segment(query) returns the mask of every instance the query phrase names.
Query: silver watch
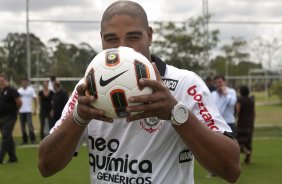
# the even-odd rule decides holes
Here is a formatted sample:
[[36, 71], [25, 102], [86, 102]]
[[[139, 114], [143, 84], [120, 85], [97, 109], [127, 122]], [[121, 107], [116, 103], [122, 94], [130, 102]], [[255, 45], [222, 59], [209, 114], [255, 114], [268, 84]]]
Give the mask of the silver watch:
[[184, 105], [180, 102], [178, 102], [173, 108], [171, 114], [171, 124], [176, 125], [178, 126], [183, 124], [188, 120], [189, 112], [186, 106]]

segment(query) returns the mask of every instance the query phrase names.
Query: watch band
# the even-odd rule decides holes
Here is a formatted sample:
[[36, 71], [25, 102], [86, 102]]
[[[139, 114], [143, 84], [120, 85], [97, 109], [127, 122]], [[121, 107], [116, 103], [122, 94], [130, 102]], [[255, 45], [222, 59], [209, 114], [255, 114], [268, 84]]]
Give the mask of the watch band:
[[89, 120], [86, 120], [80, 117], [77, 111], [77, 104], [76, 104], [73, 111], [73, 118], [76, 123], [81, 126], [87, 126], [89, 122]]

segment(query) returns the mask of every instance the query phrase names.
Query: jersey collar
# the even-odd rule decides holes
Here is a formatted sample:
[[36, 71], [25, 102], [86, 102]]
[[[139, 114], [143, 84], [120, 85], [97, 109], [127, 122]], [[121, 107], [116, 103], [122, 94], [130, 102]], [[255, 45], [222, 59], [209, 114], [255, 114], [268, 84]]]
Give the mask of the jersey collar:
[[153, 63], [154, 61], [159, 71], [161, 76], [164, 76], [165, 75], [166, 67], [166, 63], [156, 56], [153, 55], [151, 56]]

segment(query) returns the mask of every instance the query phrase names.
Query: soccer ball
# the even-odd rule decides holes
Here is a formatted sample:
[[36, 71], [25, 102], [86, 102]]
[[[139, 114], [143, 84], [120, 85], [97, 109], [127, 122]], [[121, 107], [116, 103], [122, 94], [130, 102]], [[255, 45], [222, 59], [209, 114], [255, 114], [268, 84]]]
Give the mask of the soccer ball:
[[118, 48], [106, 49], [96, 55], [87, 68], [84, 79], [87, 86], [86, 94], [94, 96], [97, 99], [91, 105], [96, 108], [101, 109], [105, 111], [105, 116], [113, 118], [121, 118], [136, 114], [137, 113], [129, 113], [125, 110], [127, 106], [139, 105], [139, 103], [130, 103], [128, 100], [129, 97], [143, 95], [152, 93], [152, 89], [148, 87], [141, 89], [139, 83], [139, 79], [144, 78], [156, 80], [155, 72], [153, 67], [149, 60], [144, 56], [140, 53], [136, 52], [134, 49], [126, 47], [120, 47]]

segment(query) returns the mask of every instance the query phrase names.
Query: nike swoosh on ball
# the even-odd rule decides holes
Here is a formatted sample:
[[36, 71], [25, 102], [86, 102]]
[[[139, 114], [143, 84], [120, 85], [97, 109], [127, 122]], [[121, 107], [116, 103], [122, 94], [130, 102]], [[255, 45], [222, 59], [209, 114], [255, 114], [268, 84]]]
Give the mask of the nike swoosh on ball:
[[123, 74], [129, 70], [127, 70], [123, 72], [118, 74], [117, 75], [110, 78], [106, 80], [103, 80], [102, 77], [101, 75], [100, 81], [100, 85], [102, 86], [106, 86], [107, 85], [114, 80]]

